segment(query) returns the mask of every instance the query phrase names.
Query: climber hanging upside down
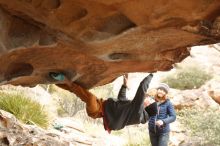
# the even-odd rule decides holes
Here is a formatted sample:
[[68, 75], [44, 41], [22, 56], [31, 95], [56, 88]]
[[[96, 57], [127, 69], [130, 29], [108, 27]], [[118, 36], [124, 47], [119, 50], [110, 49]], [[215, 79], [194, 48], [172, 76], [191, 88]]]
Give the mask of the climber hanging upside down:
[[[58, 84], [56, 85], [60, 87], [76, 94], [80, 99], [86, 103], [86, 109], [88, 116], [89, 116], [95, 119], [98, 118], [103, 118], [104, 128], [109, 132], [112, 130], [119, 130], [123, 128], [128, 125], [138, 124], [142, 123], [146, 123], [150, 116], [153, 116], [157, 114], [157, 105], [155, 101], [147, 96], [146, 92], [153, 76], [153, 74], [150, 74], [142, 80], [138, 88], [135, 96], [133, 100], [128, 100], [126, 97], [127, 80], [127, 76], [124, 76], [124, 84], [122, 85], [118, 95], [117, 100], [112, 98], [108, 98], [107, 100], [100, 99], [87, 90], [75, 83], [63, 78], [63, 84]], [[55, 79], [60, 80], [60, 79], [56, 78], [59, 76], [51, 76]]]

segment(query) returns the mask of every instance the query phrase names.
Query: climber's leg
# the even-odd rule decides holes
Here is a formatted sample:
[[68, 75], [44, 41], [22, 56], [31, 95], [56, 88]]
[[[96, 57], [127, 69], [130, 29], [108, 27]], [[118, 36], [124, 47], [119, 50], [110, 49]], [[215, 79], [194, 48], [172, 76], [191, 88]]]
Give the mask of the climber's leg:
[[67, 78], [65, 76], [63, 73], [50, 72], [49, 75], [52, 78], [58, 81], [62, 81], [64, 83], [62, 84], [58, 84], [56, 85], [62, 88], [70, 91], [71, 92], [75, 93], [80, 99], [86, 103], [86, 109], [89, 116], [95, 119], [95, 118], [99, 118], [102, 117], [102, 106], [103, 102], [102, 99], [99, 99], [94, 95], [87, 90], [76, 84], [72, 82]]
[[103, 101], [102, 99], [98, 99], [97, 97], [87, 90], [80, 86], [74, 83], [72, 83], [67, 86], [63, 84], [56, 85], [64, 89], [68, 90], [72, 92], [77, 96], [83, 101], [86, 103], [86, 109], [88, 116], [89, 116], [95, 119], [96, 118], [101, 118], [102, 116], [102, 111]]

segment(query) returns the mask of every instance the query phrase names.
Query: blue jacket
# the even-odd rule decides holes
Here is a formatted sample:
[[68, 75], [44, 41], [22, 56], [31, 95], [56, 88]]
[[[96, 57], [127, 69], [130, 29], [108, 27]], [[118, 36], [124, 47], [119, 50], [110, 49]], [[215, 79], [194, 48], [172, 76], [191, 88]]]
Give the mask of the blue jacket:
[[[176, 119], [176, 114], [173, 106], [169, 99], [166, 100], [166, 101], [160, 104], [158, 104], [158, 114], [155, 116], [150, 117], [148, 125], [149, 131], [154, 133], [157, 134], [161, 134], [165, 133], [170, 132], [170, 126], [169, 126], [172, 121], [173, 123]], [[155, 122], [158, 120], [162, 120], [164, 123], [164, 125], [160, 127], [156, 126]]]

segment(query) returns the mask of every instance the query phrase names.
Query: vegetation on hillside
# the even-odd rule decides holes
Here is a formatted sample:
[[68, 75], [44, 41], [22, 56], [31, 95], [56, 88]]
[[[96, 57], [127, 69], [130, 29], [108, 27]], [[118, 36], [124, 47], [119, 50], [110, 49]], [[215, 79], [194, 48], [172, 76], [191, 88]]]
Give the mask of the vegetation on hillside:
[[207, 81], [211, 79], [213, 75], [203, 70], [202, 67], [196, 66], [182, 66], [184, 67], [177, 68], [175, 72], [166, 76], [162, 81], [162, 82], [166, 83], [172, 88], [183, 90], [188, 89], [193, 89], [201, 87]]
[[47, 128], [49, 125], [49, 120], [48, 115], [44, 108], [41, 104], [34, 100], [28, 97], [27, 97], [21, 93], [10, 93], [0, 92], [0, 109], [4, 110], [13, 114], [18, 119], [24, 123], [27, 124], [34, 124], [39, 126], [43, 128]]
[[214, 109], [210, 108], [202, 109], [198, 109], [192, 108], [194, 109], [185, 109], [178, 112], [179, 118], [180, 116], [180, 121], [185, 127], [191, 135], [191, 139], [195, 141], [201, 146], [219, 146], [220, 144], [220, 137], [219, 133], [220, 129], [220, 109]]

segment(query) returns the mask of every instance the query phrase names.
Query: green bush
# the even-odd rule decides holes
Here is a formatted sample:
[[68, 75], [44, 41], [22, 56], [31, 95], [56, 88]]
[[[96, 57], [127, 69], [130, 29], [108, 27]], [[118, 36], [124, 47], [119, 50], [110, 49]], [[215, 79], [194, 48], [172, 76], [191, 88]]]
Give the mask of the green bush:
[[26, 97], [22, 94], [16, 93], [18, 94], [12, 94], [1, 92], [0, 93], [0, 109], [4, 110], [13, 114], [18, 119], [24, 123], [27, 124], [34, 124], [39, 126], [43, 128], [47, 128], [49, 124], [49, 119], [47, 114], [44, 109], [44, 107], [37, 102], [27, 97]]
[[186, 129], [188, 129], [192, 139], [193, 139], [200, 143], [199, 145], [202, 146], [215, 146], [220, 145], [220, 133], [219, 135], [220, 127], [220, 110], [218, 109], [211, 109], [207, 108], [205, 109], [185, 109], [178, 112], [178, 114], [180, 117], [180, 119], [181, 123], [185, 125]]
[[56, 89], [58, 90], [52, 93], [55, 95], [59, 98], [58, 102], [59, 106], [57, 108], [57, 112], [59, 116], [74, 116], [78, 113], [77, 112], [85, 108], [85, 103], [79, 98], [74, 94], [66, 90], [58, 89]]
[[94, 94], [99, 98], [101, 98], [105, 99], [110, 97], [114, 97], [113, 89], [113, 85], [111, 84], [107, 84], [102, 86], [96, 87], [90, 90], [90, 92], [92, 92]]
[[204, 83], [212, 78], [212, 75], [209, 73], [205, 71], [200, 67], [196, 66], [185, 66], [185, 67], [178, 69], [177, 69], [175, 73], [168, 75], [164, 80], [163, 78], [162, 82], [166, 83], [172, 88], [174, 88], [182, 90], [189, 89], [193, 89], [201, 87]]
[[79, 111], [83, 110], [84, 108], [85, 110], [85, 103], [80, 100], [82, 99], [80, 99], [74, 95], [70, 96], [61, 96], [59, 101], [58, 102], [59, 106], [57, 108], [57, 112], [59, 116], [75, 116], [78, 112]]

